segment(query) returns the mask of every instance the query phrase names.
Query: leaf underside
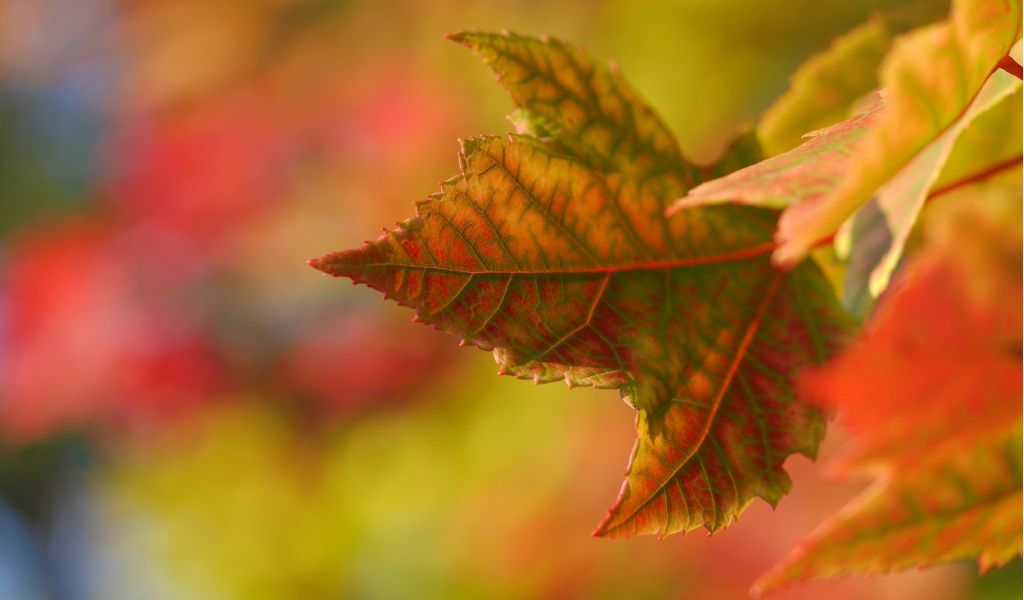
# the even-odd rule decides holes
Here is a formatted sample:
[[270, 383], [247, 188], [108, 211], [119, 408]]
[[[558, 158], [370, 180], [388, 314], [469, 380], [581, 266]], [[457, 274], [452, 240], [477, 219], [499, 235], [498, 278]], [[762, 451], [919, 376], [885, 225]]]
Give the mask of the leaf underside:
[[368, 285], [416, 311], [420, 321], [463, 336], [465, 342], [494, 352], [501, 373], [539, 382], [562, 380], [571, 385], [616, 388], [637, 411], [638, 437], [618, 500], [596, 535], [668, 534], [704, 526], [713, 531], [731, 522], [757, 496], [775, 504], [791, 486], [781, 464], [793, 452], [814, 456], [825, 427], [819, 408], [796, 401], [790, 380], [798, 368], [823, 361], [837, 346], [849, 327], [827, 282], [811, 262], [784, 273], [773, 268], [769, 261], [777, 212], [753, 207], [707, 207], [664, 218], [666, 206], [696, 182], [703, 171], [685, 162], [671, 133], [617, 73], [560, 41], [506, 34], [464, 33], [451, 38], [471, 48], [492, 67], [520, 110], [514, 115], [519, 131], [533, 134], [463, 140], [459, 174], [443, 183], [441, 191], [418, 204], [417, 216], [361, 248], [328, 255], [312, 262], [318, 269]]

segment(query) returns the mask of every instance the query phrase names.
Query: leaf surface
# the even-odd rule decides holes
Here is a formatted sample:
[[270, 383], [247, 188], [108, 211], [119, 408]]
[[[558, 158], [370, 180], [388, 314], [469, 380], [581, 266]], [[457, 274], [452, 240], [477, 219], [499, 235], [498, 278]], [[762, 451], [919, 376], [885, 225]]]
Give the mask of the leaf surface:
[[417, 310], [419, 320], [463, 336], [466, 343], [493, 350], [501, 372], [526, 379], [619, 389], [623, 398], [637, 410], [638, 438], [618, 501], [595, 534], [613, 536], [654, 533], [662, 535], [704, 526], [713, 531], [731, 522], [756, 496], [775, 504], [791, 485], [781, 463], [793, 452], [814, 455], [825, 426], [818, 408], [796, 401], [790, 381], [796, 369], [821, 361], [840, 343], [848, 324], [825, 280], [811, 262], [784, 273], [769, 264], [777, 212], [755, 207], [707, 207], [664, 218], [666, 204], [683, 192], [702, 171], [682, 161], [672, 134], [616, 73], [561, 42], [513, 35], [470, 33], [451, 36], [485, 58], [518, 105], [517, 121], [542, 139], [524, 134], [463, 140], [459, 175], [443, 183], [441, 192], [418, 204], [417, 216], [360, 248], [328, 255], [311, 263], [325, 272], [364, 283]]
[[[762, 590], [809, 578], [854, 573], [877, 573], [976, 557], [983, 568], [1003, 563], [1021, 550], [1021, 261], [1019, 224], [1020, 217], [1019, 176], [988, 193], [975, 188], [933, 223], [928, 245], [918, 253], [881, 304], [861, 339], [827, 366], [809, 374], [802, 387], [809, 396], [838, 407], [839, 420], [853, 432], [854, 445], [837, 467], [841, 473], [864, 472], [877, 476], [875, 484], [827, 522], [754, 586]], [[1000, 210], [978, 209], [983, 205], [1003, 205]]]
[[856, 148], [877, 124], [884, 110], [884, 100], [876, 93], [861, 107], [861, 111], [849, 119], [819, 130], [805, 134], [806, 141], [793, 150], [774, 156], [721, 178], [702, 183], [688, 192], [687, 196], [674, 203], [669, 210], [670, 215], [680, 210], [711, 204], [720, 204], [732, 201], [744, 204], [777, 208], [793, 207], [796, 202], [814, 202], [828, 194], [842, 176]]
[[1006, 56], [1020, 36], [1020, 6], [1017, 0], [961, 0], [954, 2], [949, 20], [944, 23], [923, 27], [897, 39], [894, 48], [881, 67], [880, 79], [884, 88], [884, 101], [844, 122], [828, 128], [798, 148], [723, 178], [696, 187], [675, 206], [692, 206], [715, 201], [730, 201], [788, 207], [780, 220], [774, 259], [783, 265], [804, 256], [810, 248], [836, 231], [850, 216], [963, 116], [1000, 60]]
[[684, 161], [675, 138], [655, 112], [622, 77], [615, 68], [600, 64], [582, 50], [555, 38], [535, 38], [512, 33], [463, 32], [449, 35], [449, 39], [467, 47], [496, 73], [498, 83], [505, 88], [518, 108], [513, 122], [520, 122], [520, 133], [539, 133], [588, 165], [607, 171], [614, 171], [639, 179], [651, 176], [673, 174], [689, 187], [696, 181], [697, 171]]

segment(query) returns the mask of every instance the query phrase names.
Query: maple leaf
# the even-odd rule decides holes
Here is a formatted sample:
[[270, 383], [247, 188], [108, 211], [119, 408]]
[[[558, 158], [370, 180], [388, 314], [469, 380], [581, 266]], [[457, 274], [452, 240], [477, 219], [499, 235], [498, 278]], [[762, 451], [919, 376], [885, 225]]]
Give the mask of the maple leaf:
[[919, 252], [881, 303], [862, 338], [827, 366], [808, 374], [803, 389], [814, 398], [838, 406], [839, 419], [853, 432], [854, 445], [837, 466], [840, 473], [865, 472], [877, 475], [876, 483], [815, 532], [754, 587], [762, 590], [809, 578], [857, 572], [875, 573], [977, 557], [983, 569], [1003, 563], [1021, 550], [1021, 342], [1022, 312], [1020, 231], [1005, 223], [1020, 223], [1019, 176], [987, 193], [976, 186], [935, 220], [928, 245]]
[[876, 102], [860, 114], [811, 136], [811, 140], [799, 147], [724, 178], [698, 186], [676, 204], [676, 208], [723, 201], [788, 206], [779, 223], [775, 261], [784, 264], [800, 258], [815, 244], [832, 234], [879, 190], [923, 153], [957, 122], [961, 121], [997, 65], [1005, 58], [1020, 37], [1020, 6], [1017, 0], [956, 0], [946, 22], [921, 28], [899, 38], [883, 63], [879, 77], [885, 91], [884, 101]]
[[493, 68], [519, 108], [513, 119], [521, 130], [541, 136], [483, 137], [462, 141], [461, 173], [442, 184], [442, 191], [419, 203], [416, 216], [358, 249], [334, 253], [310, 262], [318, 269], [368, 285], [417, 310], [417, 319], [463, 336], [464, 342], [493, 351], [502, 373], [526, 379], [617, 389], [637, 411], [638, 437], [619, 498], [596, 535], [668, 534], [704, 526], [713, 531], [731, 522], [756, 496], [775, 504], [791, 486], [781, 464], [792, 452], [814, 456], [825, 426], [819, 409], [795, 400], [790, 380], [797, 369], [822, 361], [841, 341], [849, 325], [828, 284], [810, 261], [784, 273], [772, 267], [769, 256], [777, 212], [754, 207], [706, 207], [664, 217], [666, 205], [698, 180], [703, 170], [685, 162], [670, 131], [617, 73], [561, 41], [508, 34], [462, 33], [451, 38], [472, 48]]

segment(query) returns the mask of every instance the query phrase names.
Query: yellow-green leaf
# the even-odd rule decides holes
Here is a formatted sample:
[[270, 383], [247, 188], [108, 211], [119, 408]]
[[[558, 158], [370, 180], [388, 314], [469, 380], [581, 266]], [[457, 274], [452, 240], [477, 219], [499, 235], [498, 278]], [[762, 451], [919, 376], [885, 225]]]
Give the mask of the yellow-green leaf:
[[789, 207], [780, 220], [775, 261], [786, 264], [802, 257], [812, 246], [834, 234], [841, 224], [964, 115], [999, 61], [1009, 52], [1020, 35], [1020, 5], [1018, 0], [959, 0], [954, 3], [949, 20], [943, 23], [921, 28], [897, 39], [893, 50], [883, 63], [880, 78], [884, 87], [884, 103], [826, 130], [801, 146], [725, 178], [696, 187], [675, 206], [680, 208], [715, 201], [731, 201]]
[[1020, 29], [1020, 4], [1018, 0], [959, 0], [954, 2], [949, 22], [922, 28], [896, 40], [893, 52], [883, 64], [880, 77], [886, 93], [886, 109], [873, 131], [858, 145], [856, 155], [833, 191], [812, 206], [811, 210], [787, 229], [785, 220], [780, 223], [781, 245], [775, 254], [778, 261], [785, 262], [801, 257], [821, 238], [832, 233], [882, 186], [963, 115], [1000, 59], [1007, 55], [1018, 38]]
[[[888, 231], [888, 243], [880, 247], [881, 255], [865, 256], [864, 266], [871, 268], [866, 282], [856, 277], [857, 273], [853, 270], [854, 279], [847, 279], [847, 289], [860, 289], [866, 286], [871, 297], [876, 298], [884, 291], [901, 256], [908, 237], [928, 194], [934, 185], [959, 136], [974, 120], [1001, 102], [1009, 102], [1019, 114], [1020, 98], [1006, 98], [1021, 88], [1021, 81], [1007, 73], [998, 70], [990, 77], [963, 116], [920, 153], [877, 193], [875, 201]], [[999, 111], [995, 115], [1006, 128], [1004, 135], [1017, 139], [1018, 157], [1020, 149], [1020, 134], [1014, 136], [1012, 126], [1013, 118], [1005, 119], [1006, 111]], [[988, 156], [993, 154], [986, 148], [976, 148], [979, 155]], [[982, 172], [1002, 161], [995, 160], [978, 171]], [[857, 240], [854, 238], [855, 252]]]
[[811, 58], [792, 76], [790, 88], [763, 116], [757, 130], [759, 140], [767, 155], [779, 154], [800, 145], [802, 136], [807, 132], [824, 128], [848, 117], [851, 105], [858, 99], [878, 87], [878, 67], [890, 46], [890, 34], [882, 17], [876, 17], [835, 39], [828, 50]]

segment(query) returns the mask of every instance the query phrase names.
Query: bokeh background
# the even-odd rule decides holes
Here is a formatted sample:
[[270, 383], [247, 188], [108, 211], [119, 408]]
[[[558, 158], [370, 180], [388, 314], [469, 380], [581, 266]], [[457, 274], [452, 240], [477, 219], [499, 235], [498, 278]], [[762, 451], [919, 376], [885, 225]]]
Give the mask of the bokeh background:
[[[0, 0], [0, 599], [383, 598], [744, 598], [753, 579], [859, 488], [829, 481], [823, 468], [793, 457], [794, 492], [774, 511], [760, 502], [724, 532], [620, 541], [589, 536], [617, 491], [633, 436], [632, 412], [610, 392], [528, 384], [497, 377], [489, 354], [457, 348], [457, 340], [408, 322], [411, 314], [368, 290], [322, 276], [305, 265], [305, 259], [358, 243], [411, 213], [413, 204], [456, 170], [457, 137], [506, 131], [510, 104], [485, 68], [442, 34], [470, 27], [557, 35], [614, 61], [671, 124], [690, 158], [705, 162], [785, 89], [787, 77], [805, 58], [876, 10], [915, 15], [924, 2], [787, 0], [587, 1], [515, 0]], [[1019, 597], [1020, 562], [980, 578], [966, 564], [901, 575], [804, 585], [775, 598], [934, 599]], [[826, 443], [825, 460], [843, 433], [836, 430]]]

